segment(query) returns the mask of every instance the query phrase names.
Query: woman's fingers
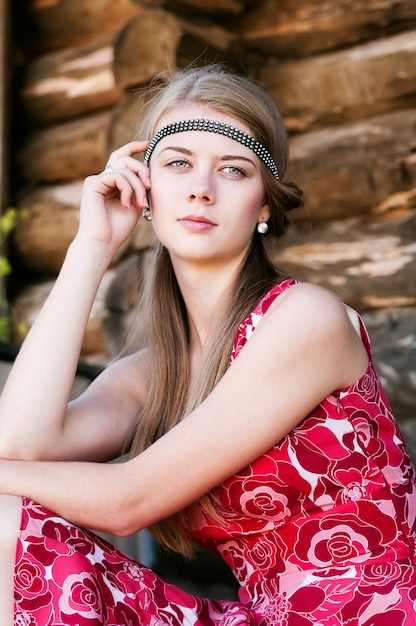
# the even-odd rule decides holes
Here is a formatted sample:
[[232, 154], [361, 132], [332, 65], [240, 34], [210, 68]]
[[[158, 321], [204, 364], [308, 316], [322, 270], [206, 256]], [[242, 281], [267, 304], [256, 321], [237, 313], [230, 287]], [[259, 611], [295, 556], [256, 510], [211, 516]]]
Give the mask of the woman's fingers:
[[111, 172], [115, 170], [123, 169], [127, 168], [133, 171], [139, 177], [146, 188], [150, 188], [149, 168], [142, 162], [136, 159], [134, 155], [141, 153], [148, 147], [148, 141], [133, 141], [112, 152], [108, 159], [104, 172]]
[[108, 190], [116, 188], [120, 191], [120, 200], [123, 205], [127, 207], [125, 199], [128, 195], [129, 201], [133, 200], [137, 206], [143, 208], [148, 206], [147, 191], [150, 187], [150, 182], [147, 184], [136, 171], [128, 167], [116, 168], [111, 165], [98, 175], [100, 180], [104, 183]]
[[150, 188], [149, 170], [147, 166], [135, 159], [133, 155], [145, 149], [149, 142], [132, 142], [111, 154], [106, 167], [101, 173], [87, 177], [84, 182], [84, 190], [81, 204], [80, 235], [106, 244], [107, 248], [112, 250], [111, 254], [129, 237], [136, 224], [144, 208], [148, 207], [147, 193]]
[[116, 160], [120, 157], [128, 156], [132, 157], [133, 155], [138, 154], [143, 152], [147, 149], [149, 142], [147, 141], [133, 141], [128, 143], [113, 151], [110, 155], [108, 161], [110, 162]]
[[83, 196], [81, 206], [80, 232], [91, 239], [110, 245], [115, 251], [122, 244], [131, 233], [141, 215], [141, 211], [145, 204], [141, 198], [145, 191], [136, 174], [129, 169], [116, 170], [89, 177], [85, 180]]
[[107, 173], [112, 172], [116, 170], [122, 170], [127, 168], [134, 172], [141, 179], [143, 183], [146, 187], [150, 186], [149, 171], [148, 166], [134, 158], [134, 157], [125, 156], [121, 156], [116, 159], [112, 158], [109, 159], [103, 172], [103, 173]]

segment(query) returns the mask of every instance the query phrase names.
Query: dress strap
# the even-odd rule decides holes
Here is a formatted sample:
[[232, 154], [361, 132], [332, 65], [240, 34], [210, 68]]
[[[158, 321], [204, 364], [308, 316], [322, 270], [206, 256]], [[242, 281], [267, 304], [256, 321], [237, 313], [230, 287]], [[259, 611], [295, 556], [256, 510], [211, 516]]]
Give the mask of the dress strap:
[[286, 279], [281, 282], [277, 284], [268, 291], [262, 298], [254, 310], [251, 315], [256, 314], [264, 315], [270, 306], [278, 296], [292, 286], [299, 283], [299, 281], [294, 279]]
[[239, 326], [234, 339], [233, 348], [231, 358], [232, 363], [238, 354], [255, 329], [258, 323], [276, 298], [287, 289], [294, 285], [299, 283], [299, 281], [292, 279], [285, 279], [270, 289], [261, 299], [254, 309], [243, 321]]

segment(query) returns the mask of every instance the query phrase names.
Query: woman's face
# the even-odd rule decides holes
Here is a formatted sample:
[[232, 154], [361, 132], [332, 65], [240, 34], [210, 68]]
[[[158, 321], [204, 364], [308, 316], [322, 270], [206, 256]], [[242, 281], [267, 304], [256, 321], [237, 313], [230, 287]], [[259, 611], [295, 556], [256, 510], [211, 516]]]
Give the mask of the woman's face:
[[[248, 148], [234, 140], [222, 135], [204, 131], [184, 131], [165, 137], [156, 145], [150, 161], [151, 177], [150, 197], [154, 229], [158, 238], [170, 252], [173, 261], [181, 259], [201, 264], [220, 264], [242, 260], [248, 249], [258, 222], [269, 219], [269, 208], [264, 199], [264, 188], [259, 158]], [[250, 134], [250, 129], [234, 118], [203, 105], [190, 104], [171, 112], [160, 120], [159, 128], [173, 122], [189, 119], [203, 118], [217, 120], [238, 128]]]

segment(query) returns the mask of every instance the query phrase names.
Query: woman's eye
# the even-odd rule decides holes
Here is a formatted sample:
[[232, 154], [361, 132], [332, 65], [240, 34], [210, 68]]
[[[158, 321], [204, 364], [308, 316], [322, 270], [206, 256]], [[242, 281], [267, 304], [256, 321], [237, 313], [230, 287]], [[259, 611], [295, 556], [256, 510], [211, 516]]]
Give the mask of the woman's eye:
[[246, 176], [245, 172], [240, 168], [239, 167], [230, 165], [231, 166], [225, 166], [223, 169], [226, 173], [234, 177], [239, 176]]
[[179, 169], [183, 169], [187, 167], [188, 166], [188, 162], [186, 160], [182, 159], [173, 159], [167, 163], [168, 166]]

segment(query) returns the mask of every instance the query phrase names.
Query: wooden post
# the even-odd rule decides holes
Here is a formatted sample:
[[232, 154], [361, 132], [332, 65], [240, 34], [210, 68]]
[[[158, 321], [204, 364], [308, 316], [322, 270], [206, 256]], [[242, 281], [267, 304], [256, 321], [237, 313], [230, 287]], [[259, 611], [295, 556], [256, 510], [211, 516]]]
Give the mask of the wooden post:
[[2, 214], [7, 204], [8, 196], [8, 113], [9, 86], [10, 82], [9, 69], [10, 64], [9, 53], [10, 9], [10, 0], [0, 0], [0, 203], [1, 201], [0, 209]]
[[[9, 111], [8, 100], [9, 102], [9, 88], [10, 80], [9, 69], [10, 65], [9, 52], [10, 30], [10, 0], [0, 0], [0, 218], [4, 213], [7, 208], [9, 189], [8, 144], [9, 137], [8, 133], [9, 123], [8, 117]], [[0, 340], [10, 340], [9, 315], [4, 277], [4, 272], [0, 267]], [[2, 257], [5, 253], [5, 244], [2, 231], [0, 228], [0, 253]]]

